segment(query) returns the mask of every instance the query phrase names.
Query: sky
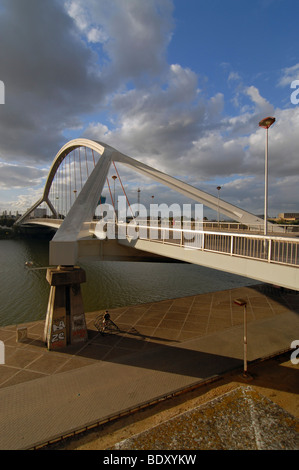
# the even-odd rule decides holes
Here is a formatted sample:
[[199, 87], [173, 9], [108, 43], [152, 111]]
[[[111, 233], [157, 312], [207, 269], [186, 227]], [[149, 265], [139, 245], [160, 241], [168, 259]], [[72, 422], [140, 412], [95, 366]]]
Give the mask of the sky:
[[[53, 159], [61, 147], [72, 138], [84, 137], [102, 141], [130, 156], [212, 194], [217, 196], [217, 186], [221, 186], [220, 197], [252, 213], [264, 214], [265, 145], [265, 130], [257, 125], [263, 117], [274, 116], [276, 121], [269, 131], [269, 152], [268, 175], [269, 181], [268, 214], [274, 216], [281, 212], [299, 212], [299, 150], [299, 103], [298, 0], [117, 0], [0, 0], [0, 114], [0, 211], [24, 212], [40, 196]], [[138, 175], [131, 180], [133, 191], [141, 184], [143, 198], [153, 192], [169, 203], [162, 187], [143, 183]]]

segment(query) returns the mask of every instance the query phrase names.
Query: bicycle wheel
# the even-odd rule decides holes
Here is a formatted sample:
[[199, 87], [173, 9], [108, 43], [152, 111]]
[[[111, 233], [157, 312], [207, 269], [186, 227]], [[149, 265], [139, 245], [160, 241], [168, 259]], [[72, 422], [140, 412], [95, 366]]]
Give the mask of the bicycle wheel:
[[107, 323], [107, 329], [109, 330], [120, 331], [119, 327], [111, 320], [110, 319]]
[[95, 318], [94, 325], [99, 331], [103, 330], [104, 326], [104, 321], [103, 323], [104, 317], [104, 315], [99, 315], [96, 319]]

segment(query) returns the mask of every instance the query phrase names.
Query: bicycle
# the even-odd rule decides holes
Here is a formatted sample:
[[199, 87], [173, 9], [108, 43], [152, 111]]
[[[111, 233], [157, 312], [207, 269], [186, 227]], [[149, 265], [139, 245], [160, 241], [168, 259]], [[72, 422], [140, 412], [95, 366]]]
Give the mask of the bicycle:
[[103, 335], [104, 335], [106, 331], [120, 331], [119, 327], [111, 320], [110, 315], [107, 310], [105, 313], [98, 316], [95, 320], [94, 324], [98, 331]]

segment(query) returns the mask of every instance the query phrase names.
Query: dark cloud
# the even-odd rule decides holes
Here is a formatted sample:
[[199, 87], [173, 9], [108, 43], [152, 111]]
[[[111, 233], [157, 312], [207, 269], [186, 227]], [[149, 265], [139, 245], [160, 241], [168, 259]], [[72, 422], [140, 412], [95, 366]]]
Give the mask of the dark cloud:
[[0, 171], [1, 175], [0, 188], [5, 189], [22, 188], [27, 187], [29, 188], [33, 186], [39, 185], [48, 174], [48, 169], [39, 169], [32, 167], [17, 165], [11, 165], [4, 163], [0, 163]]
[[[236, 70], [228, 76], [231, 98], [235, 103], [236, 115], [226, 115], [224, 111], [228, 97], [216, 90], [214, 96], [206, 96], [199, 88], [199, 76], [192, 70], [179, 64], [168, 64], [167, 49], [174, 30], [173, 0], [3, 0], [0, 9], [0, 79], [5, 83], [5, 105], [0, 105], [0, 159], [12, 165], [1, 165], [0, 181], [3, 188], [31, 186], [38, 185], [46, 173], [38, 168], [48, 166], [59, 149], [68, 139], [65, 135], [84, 136], [105, 142], [133, 157], [180, 178], [214, 194], [217, 180], [224, 188], [223, 197], [249, 210], [261, 211], [263, 207], [264, 131], [258, 127], [259, 120], [267, 115], [276, 115], [277, 121], [270, 134], [269, 172], [272, 179], [269, 187], [271, 202], [279, 208], [279, 195], [285, 207], [288, 200], [298, 200], [298, 190], [293, 178], [298, 172], [298, 158], [299, 106], [276, 110], [264, 97], [256, 87], [243, 85]], [[283, 71], [287, 77], [298, 69], [298, 64]], [[284, 188], [291, 188], [289, 199], [283, 196]]]
[[0, 137], [2, 158], [11, 159], [15, 158], [30, 161], [51, 160], [64, 140], [62, 134], [65, 129], [80, 124], [80, 114], [94, 111], [96, 104], [101, 101], [103, 91], [101, 82], [93, 67], [96, 61], [95, 54], [79, 38], [73, 21], [65, 11], [62, 2], [54, 0], [25, 0], [4, 0], [3, 8], [0, 12], [0, 28], [1, 46], [0, 51], [1, 77], [6, 87], [6, 104], [0, 108]]

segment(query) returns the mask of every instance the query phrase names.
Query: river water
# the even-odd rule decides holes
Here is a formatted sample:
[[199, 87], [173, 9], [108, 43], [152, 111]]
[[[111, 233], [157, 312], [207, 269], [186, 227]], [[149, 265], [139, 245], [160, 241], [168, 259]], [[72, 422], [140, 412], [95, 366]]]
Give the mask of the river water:
[[[174, 263], [108, 262], [91, 261], [86, 264], [80, 263], [81, 267], [86, 271], [87, 282], [82, 285], [83, 300], [86, 312], [101, 309], [112, 309], [120, 306], [133, 305], [169, 299], [228, 289], [241, 286], [256, 284], [254, 280], [194, 265]], [[48, 266], [48, 257], [49, 241], [40, 239], [0, 240], [0, 326], [16, 324], [45, 319], [50, 287], [46, 280], [46, 269], [41, 269]], [[32, 261], [34, 269], [29, 268], [24, 264], [28, 261]]]

